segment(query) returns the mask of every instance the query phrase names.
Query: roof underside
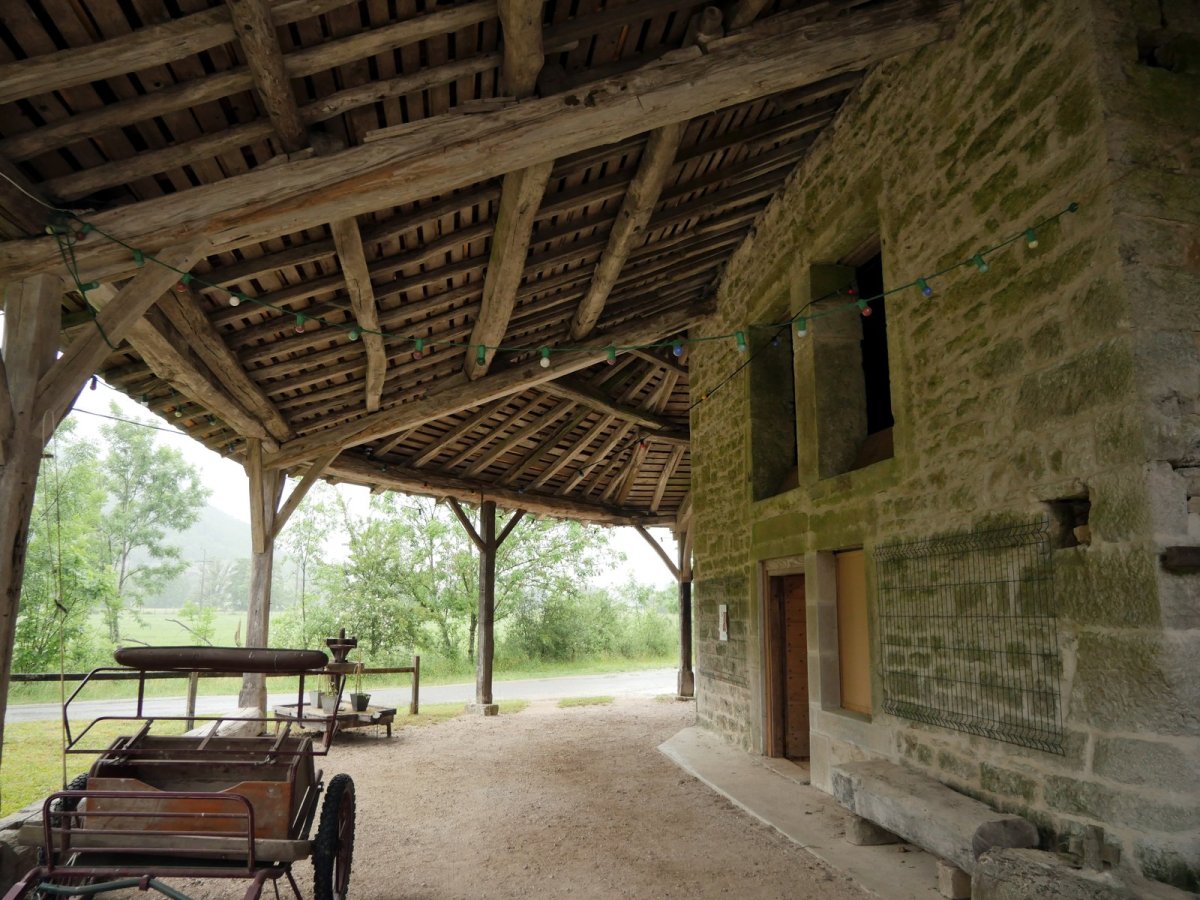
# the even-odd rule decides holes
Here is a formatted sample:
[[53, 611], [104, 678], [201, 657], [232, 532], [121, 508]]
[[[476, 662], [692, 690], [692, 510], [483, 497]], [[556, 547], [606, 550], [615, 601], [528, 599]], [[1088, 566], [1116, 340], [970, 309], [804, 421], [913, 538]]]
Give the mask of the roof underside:
[[[260, 440], [287, 469], [300, 470], [340, 448], [326, 475], [375, 487], [466, 498], [492, 496], [504, 505], [601, 521], [673, 522], [687, 503], [690, 472], [687, 357], [671, 351], [711, 298], [722, 267], [858, 80], [862, 69], [845, 65], [819, 80], [686, 117], [674, 136], [658, 128], [613, 140], [599, 127], [594, 143], [524, 168], [468, 173], [398, 203], [365, 204], [360, 194], [345, 219], [216, 243], [188, 267], [197, 277], [167, 294], [99, 366], [104, 379], [224, 455], [243, 459], [248, 439]], [[915, 4], [789, 0], [732, 3], [717, 34], [704, 34], [700, 4], [676, 0], [589, 0], [530, 2], [375, 0], [229, 0], [12, 0], [0, 24], [0, 168], [52, 203], [111, 223], [104, 233], [117, 235], [157, 198], [201, 196], [206, 187], [276, 169], [280, 175], [362, 148], [420, 137], [430, 125], [469, 132], [540, 98], [567, 95], [601, 79], [637, 79], [666, 54], [767, 18], [852, 23], [860, 16], [907, 15]], [[138, 270], [104, 273], [97, 292], [64, 294], [64, 345], [93, 332], [93, 309]], [[33, 230], [41, 211], [23, 214], [10, 202], [3, 218], [8, 239]], [[250, 34], [246, 8], [270, 11], [267, 49]], [[92, 232], [76, 245], [80, 281], [92, 281], [86, 251], [108, 238]], [[592, 325], [577, 321], [588, 294], [601, 305]], [[563, 371], [574, 347], [600, 348]], [[557, 348], [550, 369], [541, 368], [542, 347]], [[612, 361], [605, 350], [614, 335], [624, 336]], [[271, 91], [270, 65], [284, 76]], [[607, 254], [607, 283], [596, 286]], [[666, 163], [652, 159], [666, 142]], [[523, 26], [519, 8], [535, 9]]]

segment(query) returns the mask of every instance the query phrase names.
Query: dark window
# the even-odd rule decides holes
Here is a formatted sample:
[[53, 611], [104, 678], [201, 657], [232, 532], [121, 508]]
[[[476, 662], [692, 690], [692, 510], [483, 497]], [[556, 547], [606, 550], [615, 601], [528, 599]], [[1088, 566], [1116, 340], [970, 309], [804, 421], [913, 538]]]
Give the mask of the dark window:
[[885, 298], [880, 296], [883, 292], [882, 255], [877, 254], [855, 269], [855, 279], [859, 296], [863, 298], [878, 297], [869, 303], [870, 315], [861, 316], [862, 333], [861, 348], [866, 410], [867, 435], [872, 435], [892, 427], [894, 423], [891, 402]]

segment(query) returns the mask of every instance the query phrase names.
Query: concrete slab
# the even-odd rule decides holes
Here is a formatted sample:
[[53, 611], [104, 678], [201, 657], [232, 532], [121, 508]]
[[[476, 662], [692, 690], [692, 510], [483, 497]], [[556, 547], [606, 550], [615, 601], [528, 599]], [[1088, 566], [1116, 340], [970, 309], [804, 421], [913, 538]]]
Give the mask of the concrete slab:
[[911, 845], [853, 846], [844, 840], [846, 813], [833, 797], [808, 785], [803, 768], [787, 762], [751, 755], [736, 749], [700, 727], [686, 728], [659, 746], [659, 750], [676, 764], [764, 824], [769, 825], [823, 861], [849, 876], [863, 889], [886, 900], [931, 900], [938, 897], [936, 859]]

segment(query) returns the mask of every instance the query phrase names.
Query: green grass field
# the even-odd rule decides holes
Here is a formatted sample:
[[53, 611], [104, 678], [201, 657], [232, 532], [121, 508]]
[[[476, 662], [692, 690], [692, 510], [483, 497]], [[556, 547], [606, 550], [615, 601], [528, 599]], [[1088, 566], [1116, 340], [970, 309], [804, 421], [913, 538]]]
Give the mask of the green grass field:
[[[57, 721], [11, 723], [5, 730], [3, 762], [0, 772], [0, 816], [7, 815], [60, 789], [64, 783], [90, 768], [95, 759], [95, 754], [69, 754], [63, 769], [63, 754], [57, 750], [63, 746], [61, 723]], [[396, 729], [436, 725], [463, 714], [465, 709], [462, 703], [423, 704], [419, 715], [398, 714], [393, 725]], [[130, 733], [131, 722], [105, 722], [88, 732], [81, 746], [100, 751], [118, 735]], [[524, 699], [499, 702], [501, 715], [517, 714], [529, 705]], [[154, 733], [170, 734], [182, 732], [182, 723], [160, 723], [154, 727]], [[88, 723], [72, 721], [72, 730], [76, 736]]]

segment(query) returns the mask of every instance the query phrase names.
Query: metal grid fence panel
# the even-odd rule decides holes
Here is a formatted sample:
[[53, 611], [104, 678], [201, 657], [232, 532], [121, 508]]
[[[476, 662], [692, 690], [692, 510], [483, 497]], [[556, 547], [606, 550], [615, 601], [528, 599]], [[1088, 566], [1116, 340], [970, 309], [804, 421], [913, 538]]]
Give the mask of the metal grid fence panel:
[[1060, 700], [1061, 663], [1053, 594], [1053, 571], [1048, 522], [1043, 522], [879, 546], [875, 552], [879, 606], [879, 639], [884, 711], [900, 717], [1058, 754], [1064, 753]]

